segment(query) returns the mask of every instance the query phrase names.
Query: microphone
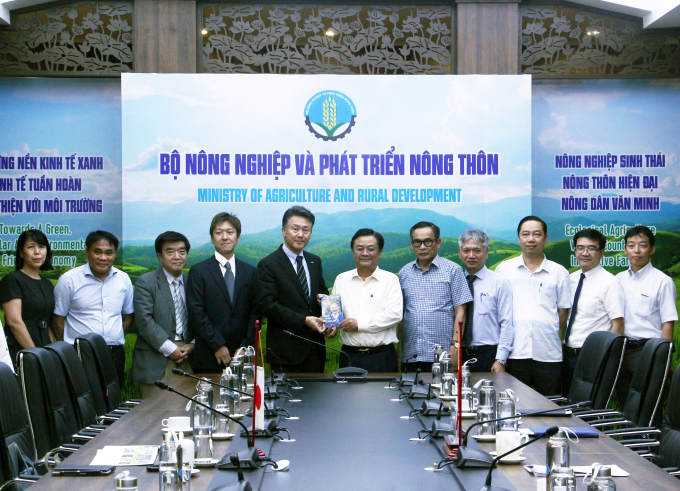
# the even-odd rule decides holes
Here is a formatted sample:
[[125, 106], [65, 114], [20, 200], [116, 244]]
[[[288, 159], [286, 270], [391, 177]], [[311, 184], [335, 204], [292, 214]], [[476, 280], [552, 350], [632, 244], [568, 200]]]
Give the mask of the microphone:
[[539, 440], [545, 436], [550, 437], [556, 434], [560, 429], [556, 426], [546, 429], [545, 434], [534, 438], [522, 444], [503, 454], [496, 457], [492, 463], [487, 476], [485, 484], [479, 491], [510, 491], [504, 488], [496, 487], [492, 487], [492, 471], [499, 461], [506, 456]]
[[[451, 459], [458, 468], [474, 467], [479, 468], [487, 468], [493, 463], [493, 457], [489, 454], [480, 449], [475, 449], [467, 447], [467, 440], [473, 427], [483, 424], [518, 418], [518, 415], [477, 422], [469, 426], [464, 435], [461, 447], [457, 449], [456, 456]], [[534, 412], [523, 416], [537, 416], [567, 409], [574, 409], [582, 407], [589, 407], [593, 403], [590, 401], [583, 401], [583, 402], [566, 406], [562, 406], [542, 411]]]
[[[397, 383], [399, 386], [412, 385], [417, 385], [418, 383], [423, 384], [423, 381], [417, 381], [418, 373], [420, 373], [420, 369], [417, 369], [416, 374], [414, 375], [410, 373], [402, 373], [399, 379], [396, 379], [390, 382], [390, 387], [393, 383]], [[408, 363], [411, 360], [418, 357], [417, 353], [409, 357], [402, 365], [403, 368], [404, 363]]]
[[430, 433], [430, 438], [438, 438], [448, 434], [449, 436], [452, 432], [452, 428], [451, 424], [441, 422], [442, 410], [445, 402], [441, 401], [437, 415], [435, 419], [432, 424], [432, 429]]
[[244, 395], [251, 397], [253, 396], [253, 394], [223, 385], [219, 383], [210, 380], [206, 378], [201, 378], [177, 368], [173, 368], [172, 371], [173, 374], [184, 376], [198, 380], [204, 382], [206, 382], [214, 386], [216, 386]]
[[268, 358], [266, 359], [269, 361], [271, 369], [270, 376], [271, 374], [271, 385], [280, 385], [282, 386], [287, 385], [287, 377], [285, 373], [280, 373], [276, 374], [273, 367], [274, 367], [276, 361], [280, 361], [278, 357], [273, 351], [270, 347], [267, 347]]
[[333, 373], [334, 376], [339, 379], [344, 379], [339, 382], [344, 382], [346, 378], [365, 378], [368, 373], [368, 371], [362, 368], [358, 368], [352, 367], [350, 358], [348, 354], [337, 349], [295, 334], [288, 330], [282, 330], [286, 334], [323, 347], [326, 349], [345, 355], [348, 361], [348, 367], [336, 369]]
[[[216, 410], [208, 405], [202, 403], [176, 390], [164, 382], [158, 380], [154, 383], [157, 387], [163, 390], [167, 390], [176, 394], [197, 404], [210, 410], [210, 411], [228, 419], [235, 422], [241, 426], [246, 433], [250, 433], [249, 432], [245, 425], [240, 421], [235, 419], [228, 415]], [[252, 448], [253, 445], [250, 438], [248, 440], [248, 447]]]
[[217, 487], [212, 489], [211, 491], [252, 491], [252, 487], [249, 482], [245, 480], [243, 472], [240, 465], [240, 458], [235, 454], [230, 455], [230, 460], [233, 466], [237, 469], [238, 473], [238, 483], [234, 484], [221, 485]]

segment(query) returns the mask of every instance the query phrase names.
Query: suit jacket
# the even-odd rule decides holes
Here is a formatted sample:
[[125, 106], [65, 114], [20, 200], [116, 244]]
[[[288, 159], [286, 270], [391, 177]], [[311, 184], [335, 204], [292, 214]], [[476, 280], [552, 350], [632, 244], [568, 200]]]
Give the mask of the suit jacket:
[[313, 353], [325, 361], [326, 352], [323, 348], [285, 334], [282, 330], [288, 330], [300, 336], [325, 344], [325, 339], [323, 335], [312, 330], [304, 323], [307, 316], [321, 317], [321, 308], [316, 299], [318, 293], [329, 294], [323, 276], [321, 259], [317, 256], [303, 251], [310, 275], [310, 302], [305, 297], [296, 270], [281, 246], [273, 253], [261, 260], [257, 269], [257, 297], [261, 312], [268, 318], [267, 331], [267, 350], [266, 359], [268, 363], [294, 365], [302, 363]]
[[240, 347], [255, 346], [255, 322], [258, 318], [255, 294], [255, 267], [235, 258], [235, 281], [233, 303], [229, 297], [228, 290], [217, 259], [213, 256], [193, 266], [189, 273], [187, 289], [187, 303], [188, 313], [196, 334], [196, 348], [189, 362], [194, 370], [200, 372], [217, 372], [226, 367], [217, 363], [214, 353], [223, 346], [227, 347], [232, 356]]
[[[168, 358], [158, 351], [163, 343], [168, 339], [174, 340], [176, 328], [176, 317], [173, 296], [163, 269], [146, 273], [139, 277], [135, 283], [134, 302], [135, 322], [138, 333], [138, 337], [133, 354], [131, 373], [132, 380], [146, 384], [152, 384], [164, 375], [168, 362]], [[193, 331], [190, 321], [183, 334], [185, 341], [190, 342], [193, 338]], [[186, 296], [187, 275], [183, 274]]]

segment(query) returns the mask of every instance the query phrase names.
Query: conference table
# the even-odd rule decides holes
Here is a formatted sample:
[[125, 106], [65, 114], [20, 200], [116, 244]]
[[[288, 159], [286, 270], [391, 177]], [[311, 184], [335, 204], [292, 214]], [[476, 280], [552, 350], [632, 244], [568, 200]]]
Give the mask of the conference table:
[[[275, 461], [288, 460], [291, 467], [285, 472], [275, 472], [270, 466], [245, 472], [245, 476], [255, 490], [402, 490], [423, 489], [448, 491], [462, 489], [477, 491], [484, 483], [488, 469], [456, 469], [452, 465], [436, 472], [430, 470], [435, 462], [445, 457], [442, 438], [417, 440], [418, 432], [431, 426], [434, 417], [419, 416], [408, 418], [410, 411], [421, 406], [422, 399], [399, 398], [403, 388], [390, 386], [389, 382], [399, 375], [370, 376], [365, 379], [338, 383], [331, 375], [293, 376], [302, 388], [281, 387], [290, 395], [266, 403], [284, 408], [295, 418], [281, 417], [277, 426], [288, 429], [291, 441], [280, 441], [276, 438], [257, 437], [255, 446]], [[133, 409], [67, 459], [66, 464], [89, 465], [98, 450], [107, 445], [159, 445], [162, 438], [161, 419], [186, 414], [186, 400], [170, 392], [160, 391]], [[605, 435], [571, 443], [571, 465], [615, 464], [630, 473], [629, 477], [615, 479], [618, 490], [679, 490], [680, 481]], [[125, 469], [139, 478], [139, 490], [158, 490], [158, 474], [149, 472], [143, 467], [118, 467], [112, 476], [94, 477], [58, 477], [47, 474], [31, 487], [32, 491], [51, 490], [113, 490], [113, 475]], [[546, 440], [542, 439], [524, 449], [522, 454], [528, 458], [520, 465], [500, 465], [493, 472], [494, 485], [522, 491], [537, 489], [537, 479], [522, 467], [528, 464], [545, 464]], [[473, 383], [482, 378], [493, 380], [497, 391], [512, 388], [519, 398], [517, 409], [541, 410], [557, 406], [508, 374], [475, 373]], [[210, 491], [222, 485], [237, 483], [236, 472], [203, 467], [190, 483], [192, 491]], [[522, 417], [524, 427], [588, 426], [577, 417]], [[241, 428], [232, 424], [232, 433], [238, 433], [233, 441], [214, 441], [214, 457], [219, 458], [231, 452], [246, 449], [246, 439], [238, 436]], [[196, 380], [177, 376], [167, 382], [177, 390], [190, 395], [195, 395]], [[495, 443], [478, 443], [471, 438], [467, 445], [489, 451], [495, 450]], [[586, 489], [581, 478], [577, 478], [577, 490]], [[467, 427], [476, 420], [465, 419], [462, 426]]]

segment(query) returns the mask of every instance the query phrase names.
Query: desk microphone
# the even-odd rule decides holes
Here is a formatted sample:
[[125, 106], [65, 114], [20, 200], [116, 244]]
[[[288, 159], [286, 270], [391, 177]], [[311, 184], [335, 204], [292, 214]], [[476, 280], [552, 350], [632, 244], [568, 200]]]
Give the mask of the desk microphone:
[[493, 461], [489, 470], [485, 484], [479, 491], [510, 491], [504, 488], [496, 487], [492, 487], [492, 472], [494, 468], [500, 460], [516, 451], [529, 445], [539, 440], [545, 436], [550, 437], [556, 434], [559, 430], [558, 426], [554, 426], [547, 429], [543, 435], [534, 438], [522, 444], [503, 454], [496, 457]]
[[[410, 373], [402, 373], [399, 379], [396, 379], [390, 382], [390, 387], [395, 383], [400, 386], [411, 385], [416, 385], [416, 383], [424, 384], [422, 380], [418, 382], [417, 379], [417, 374], [421, 371], [418, 369], [415, 376]], [[418, 357], [417, 353], [409, 357], [405, 362], [401, 363], [403, 368], [405, 364]]]
[[[458, 449], [455, 457], [450, 459], [455, 462], [456, 467], [461, 468], [469, 467], [486, 468], [492, 464], [493, 458], [490, 454], [479, 449], [475, 449], [467, 447], [467, 441], [472, 428], [478, 425], [519, 418], [520, 417], [516, 415], [477, 422], [469, 426], [464, 433], [461, 447]], [[546, 410], [526, 414], [523, 416], [538, 416], [568, 409], [575, 409], [592, 405], [592, 401], [583, 401], [583, 402], [566, 406], [562, 406]]]
[[368, 371], [362, 368], [352, 367], [350, 358], [348, 354], [337, 349], [301, 336], [295, 334], [288, 330], [282, 330], [286, 334], [298, 338], [316, 345], [324, 347], [325, 349], [337, 352], [346, 356], [348, 361], [348, 367], [336, 369], [333, 373], [334, 376], [339, 379], [343, 379], [339, 382], [345, 382], [345, 378], [365, 378], [368, 373]]
[[245, 480], [242, 469], [241, 469], [239, 457], [235, 454], [230, 455], [230, 460], [233, 466], [237, 469], [238, 473], [238, 483], [234, 484], [221, 485], [216, 488], [214, 488], [210, 491], [252, 491], [252, 487], [249, 482]]

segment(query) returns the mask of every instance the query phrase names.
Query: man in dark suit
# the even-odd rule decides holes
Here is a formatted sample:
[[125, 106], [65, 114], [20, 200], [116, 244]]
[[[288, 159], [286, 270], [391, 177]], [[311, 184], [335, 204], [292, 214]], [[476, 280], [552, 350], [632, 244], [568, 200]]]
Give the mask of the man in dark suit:
[[152, 272], [146, 273], [138, 278], [135, 285], [134, 306], [138, 336], [133, 355], [131, 379], [142, 384], [142, 397], [146, 397], [156, 389], [154, 385], [156, 380], [162, 380], [172, 377], [171, 370], [176, 367], [186, 371], [191, 370], [188, 360], [194, 350], [192, 327], [188, 320], [185, 297], [185, 286], [187, 275], [183, 273], [190, 247], [190, 243], [185, 236], [176, 232], [168, 231], [158, 236], [155, 243], [156, 253], [162, 267]]
[[298, 335], [324, 344], [325, 340], [318, 294], [329, 294], [323, 278], [321, 259], [317, 256], [303, 251], [311, 238], [315, 217], [310, 211], [303, 207], [293, 206], [284, 213], [282, 224], [283, 245], [273, 253], [261, 260], [257, 269], [257, 293], [258, 303], [263, 314], [268, 318], [267, 331], [267, 361], [278, 371], [290, 373], [320, 373], [324, 371], [326, 353], [324, 348], [285, 334], [283, 330], [288, 330]]
[[187, 285], [187, 306], [190, 320], [196, 334], [196, 348], [190, 364], [196, 372], [217, 372], [226, 367], [233, 357], [240, 349], [254, 344], [255, 322], [257, 318], [256, 302], [254, 284], [255, 268], [234, 256], [234, 251], [240, 239], [241, 229], [241, 221], [235, 216], [225, 212], [216, 214], [211, 223], [210, 230], [211, 241], [215, 248], [215, 255], [193, 266], [189, 273]]

